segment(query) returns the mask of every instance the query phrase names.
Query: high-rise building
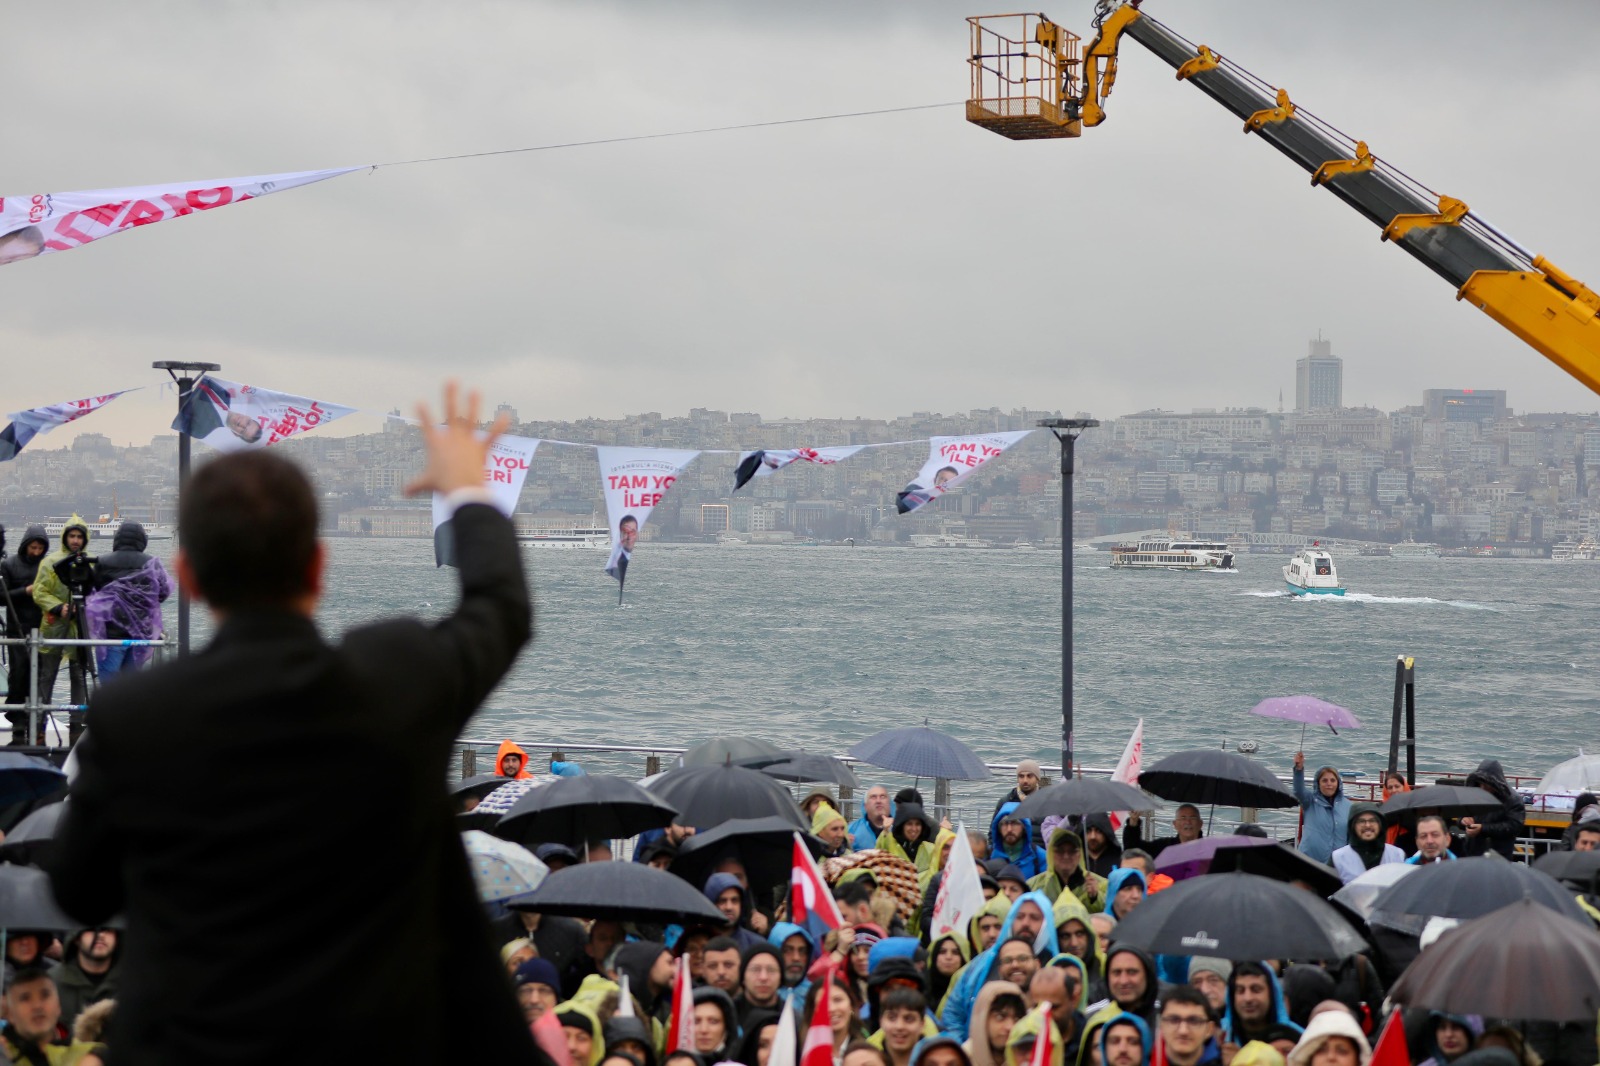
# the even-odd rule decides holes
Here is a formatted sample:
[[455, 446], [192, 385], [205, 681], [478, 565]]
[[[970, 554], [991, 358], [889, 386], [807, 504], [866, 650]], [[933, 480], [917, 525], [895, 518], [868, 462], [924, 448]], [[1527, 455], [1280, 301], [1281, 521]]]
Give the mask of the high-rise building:
[[1505, 390], [1433, 389], [1424, 391], [1423, 406], [1427, 418], [1455, 422], [1480, 422], [1487, 418], [1497, 421], [1507, 418], [1509, 411], [1506, 403], [1507, 395]]
[[1296, 362], [1296, 412], [1340, 409], [1342, 405], [1342, 359], [1331, 354], [1331, 341], [1319, 339], [1310, 340], [1308, 356]]

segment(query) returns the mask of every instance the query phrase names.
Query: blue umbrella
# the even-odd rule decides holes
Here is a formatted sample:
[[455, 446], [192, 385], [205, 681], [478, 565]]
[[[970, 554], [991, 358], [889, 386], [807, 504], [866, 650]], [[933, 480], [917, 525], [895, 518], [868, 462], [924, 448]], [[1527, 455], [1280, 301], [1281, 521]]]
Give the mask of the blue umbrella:
[[948, 735], [924, 725], [887, 730], [876, 734], [849, 748], [850, 755], [876, 766], [916, 777], [939, 778], [954, 780], [983, 780], [993, 776], [982, 759], [968, 746]]
[[66, 774], [49, 761], [40, 757], [0, 751], [0, 806], [26, 800], [47, 799], [57, 796], [66, 789], [68, 782]]

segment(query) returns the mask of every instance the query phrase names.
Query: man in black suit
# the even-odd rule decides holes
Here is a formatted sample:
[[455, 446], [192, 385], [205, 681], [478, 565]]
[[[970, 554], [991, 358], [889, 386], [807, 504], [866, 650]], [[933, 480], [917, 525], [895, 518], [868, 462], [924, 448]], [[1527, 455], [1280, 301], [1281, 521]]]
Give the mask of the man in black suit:
[[478, 439], [476, 394], [460, 409], [454, 385], [447, 387], [444, 427], [420, 410], [428, 466], [408, 492], [442, 492], [454, 512], [462, 592], [456, 612], [433, 626], [403, 618], [353, 629], [336, 646], [323, 641], [313, 620], [326, 572], [313, 490], [299, 469], [268, 451], [241, 452], [208, 462], [187, 483], [180, 511], [179, 579], [211, 608], [219, 627], [208, 648], [166, 667], [120, 677], [96, 694], [92, 728], [77, 749], [79, 768], [50, 867], [58, 901], [86, 927], [126, 914], [126, 949], [108, 1041], [120, 1066], [292, 1062], [542, 1062], [497, 959], [444, 787], [453, 740], [531, 635], [531, 609], [513, 526], [490, 503], [481, 483], [486, 454], [504, 419]]

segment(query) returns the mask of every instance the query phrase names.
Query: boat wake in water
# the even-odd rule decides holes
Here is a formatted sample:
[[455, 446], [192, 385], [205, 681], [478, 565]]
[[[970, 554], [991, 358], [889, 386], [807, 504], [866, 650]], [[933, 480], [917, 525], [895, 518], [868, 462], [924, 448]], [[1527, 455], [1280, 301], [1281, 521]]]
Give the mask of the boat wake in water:
[[1256, 591], [1241, 592], [1240, 595], [1254, 598], [1293, 599], [1319, 603], [1355, 603], [1442, 606], [1475, 611], [1501, 612], [1501, 608], [1467, 601], [1443, 600], [1431, 597], [1385, 596], [1356, 592], [1347, 592], [1344, 596], [1322, 595], [1306, 595], [1292, 596], [1286, 591], [1279, 590], [1269, 591]]

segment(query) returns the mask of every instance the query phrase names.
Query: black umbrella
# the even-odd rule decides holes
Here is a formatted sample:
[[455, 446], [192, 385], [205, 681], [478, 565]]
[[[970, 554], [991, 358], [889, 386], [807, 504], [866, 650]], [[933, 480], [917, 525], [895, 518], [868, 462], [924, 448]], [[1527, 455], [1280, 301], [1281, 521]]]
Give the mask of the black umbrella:
[[1381, 806], [1380, 812], [1389, 824], [1413, 825], [1420, 812], [1436, 810], [1451, 816], [1491, 813], [1502, 808], [1502, 800], [1477, 787], [1433, 785], [1398, 793]]
[[1036, 826], [1047, 816], [1066, 817], [1104, 812], [1143, 810], [1151, 808], [1150, 798], [1136, 787], [1116, 781], [1079, 777], [1038, 790], [1024, 799], [1014, 813], [1020, 817], [1031, 820]]
[[992, 776], [986, 764], [969, 746], [924, 724], [882, 731], [852, 746], [848, 753], [872, 765], [917, 777], [954, 780], [986, 780]]
[[449, 795], [459, 797], [470, 795], [476, 796], [481, 799], [507, 783], [508, 779], [504, 776], [497, 774], [480, 774], [456, 781], [448, 790]]
[[776, 780], [751, 769], [725, 764], [721, 765], [677, 768], [663, 773], [647, 786], [649, 790], [678, 809], [678, 823], [707, 830], [734, 818], [754, 818], [772, 815], [788, 819], [796, 829], [809, 830], [809, 825], [787, 789]]
[[1329, 867], [1280, 842], [1268, 847], [1225, 848], [1217, 850], [1209, 870], [1210, 875], [1233, 870], [1262, 876], [1285, 883], [1302, 882], [1318, 895], [1325, 898], [1340, 890], [1343, 883], [1340, 877]]
[[1298, 801], [1265, 767], [1243, 756], [1217, 748], [1209, 748], [1176, 752], [1140, 773], [1140, 787], [1155, 795], [1172, 801], [1235, 807], [1282, 808], [1298, 806]]
[[[1588, 888], [1592, 891], [1600, 874], [1600, 851], [1549, 851], [1535, 859], [1532, 864], [1532, 868], [1560, 881]], [[0, 854], [3, 854], [4, 845], [0, 845]]]
[[1589, 921], [1578, 923], [1525, 898], [1447, 932], [1420, 954], [1388, 993], [1395, 1002], [1416, 1008], [1521, 1021], [1592, 1024], [1600, 1007], [1600, 936]]
[[613, 776], [588, 775], [560, 779], [526, 793], [495, 823], [494, 835], [528, 846], [546, 842], [577, 844], [587, 840], [604, 840], [633, 836], [645, 830], [666, 827], [678, 814], [679, 809], [631, 781]]
[[[789, 883], [792, 867], [795, 827], [785, 818], [769, 816], [764, 818], [733, 819], [703, 833], [697, 833], [684, 841], [669, 867], [669, 871], [697, 887], [702, 886], [718, 864], [730, 857], [738, 859], [744, 865], [750, 888], [758, 894]], [[801, 838], [814, 857], [819, 857], [825, 847], [822, 841], [808, 833], [800, 833]]]
[[67, 801], [62, 801], [46, 805], [35, 810], [18, 822], [0, 843], [0, 861], [29, 865], [38, 863], [46, 853], [56, 833], [59, 823], [67, 808]]
[[826, 783], [858, 788], [862, 783], [848, 765], [833, 757], [799, 752], [791, 752], [785, 761], [759, 766], [760, 772], [779, 780], [800, 783]]
[[1525, 898], [1572, 919], [1586, 922], [1586, 916], [1570, 892], [1548, 875], [1495, 856], [1461, 859], [1428, 864], [1379, 894], [1367, 919], [1369, 925], [1380, 925], [1419, 936], [1431, 917], [1473, 919]]
[[1211, 874], [1180, 882], [1148, 897], [1118, 923], [1112, 934], [1113, 944], [1137, 946], [1155, 954], [1215, 956], [1236, 961], [1281, 958], [1337, 960], [1367, 949], [1367, 944], [1333, 906], [1311, 892], [1277, 881], [1246, 873]]
[[533, 891], [506, 901], [510, 909], [583, 918], [688, 924], [696, 921], [721, 926], [727, 921], [701, 891], [681, 879], [642, 863], [604, 861], [571, 866], [551, 874]]
[[65, 773], [48, 760], [39, 757], [8, 752], [0, 752], [0, 806], [31, 800], [47, 799], [57, 796], [66, 790], [68, 783]]
[[[80, 928], [81, 924], [62, 911], [53, 894], [48, 874], [34, 867], [5, 864], [0, 866], [0, 928], [11, 930], [46, 930], [65, 931]], [[108, 927], [122, 927], [120, 919], [106, 923]]]
[[680, 756], [679, 765], [684, 767], [699, 766], [717, 766], [729, 763], [753, 768], [786, 760], [792, 753], [775, 744], [752, 737], [730, 736], [713, 738], [691, 747]]

